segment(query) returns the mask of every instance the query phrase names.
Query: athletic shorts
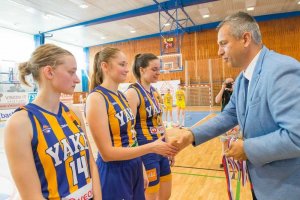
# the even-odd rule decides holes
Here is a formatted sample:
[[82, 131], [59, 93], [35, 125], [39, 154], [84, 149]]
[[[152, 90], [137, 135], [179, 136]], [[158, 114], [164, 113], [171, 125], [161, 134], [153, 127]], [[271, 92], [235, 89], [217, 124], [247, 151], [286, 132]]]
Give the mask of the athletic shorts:
[[165, 111], [171, 111], [172, 109], [172, 105], [165, 105]]
[[149, 186], [146, 190], [147, 193], [155, 193], [159, 192], [160, 182], [167, 182], [172, 180], [171, 171], [169, 162], [168, 158], [162, 156], [157, 154], [152, 153], [142, 156], [143, 163], [145, 167], [148, 176], [149, 182]]
[[185, 109], [186, 105], [185, 107], [185, 102], [183, 101], [179, 101], [181, 102], [177, 102], [176, 105], [177, 107], [181, 109]]
[[104, 162], [98, 154], [98, 156], [96, 163], [97, 164], [100, 177], [102, 193], [102, 199], [105, 200], [145, 200], [144, 185], [142, 162], [141, 157], [133, 159], [124, 161], [118, 161]]

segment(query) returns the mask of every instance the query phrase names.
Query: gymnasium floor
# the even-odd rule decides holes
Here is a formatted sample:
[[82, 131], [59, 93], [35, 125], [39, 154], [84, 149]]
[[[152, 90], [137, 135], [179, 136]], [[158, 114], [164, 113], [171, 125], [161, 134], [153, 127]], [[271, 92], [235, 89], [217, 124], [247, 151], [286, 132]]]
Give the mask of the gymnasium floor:
[[[226, 181], [223, 168], [220, 168], [222, 147], [219, 137], [196, 147], [191, 145], [179, 153], [176, 157], [175, 165], [172, 169], [173, 176], [172, 195], [170, 200], [228, 200]], [[241, 187], [240, 200], [250, 200], [252, 199], [249, 182], [245, 187]], [[215, 116], [218, 112], [212, 111], [204, 118], [195, 124], [200, 124]], [[236, 190], [236, 180], [232, 179], [233, 189], [234, 197]], [[200, 111], [201, 114], [204, 111]]]
[[[216, 138], [202, 145], [195, 147], [189, 146], [177, 155], [175, 165], [172, 169], [173, 175], [172, 195], [170, 200], [227, 200], [228, 198], [226, 190], [226, 181], [224, 171], [219, 167], [221, 160], [221, 143], [218, 138]], [[0, 200], [13, 199], [18, 199], [15, 194], [16, 190], [11, 180], [11, 179], [6, 160], [3, 147], [3, 128], [0, 126]], [[220, 108], [218, 106], [211, 109], [208, 107], [190, 107], [186, 109], [185, 126], [189, 127], [195, 124], [202, 123], [210, 118], [215, 116], [218, 112]], [[242, 186], [240, 200], [252, 200], [249, 183], [243, 188]], [[89, 133], [88, 134], [93, 151], [93, 153], [96, 157], [97, 151], [96, 146]], [[235, 193], [236, 180], [232, 180], [233, 184], [233, 193]], [[176, 119], [176, 110], [174, 107], [173, 112], [174, 122]]]
[[[173, 176], [172, 187], [172, 194], [170, 200], [228, 200], [226, 181], [223, 168], [220, 168], [222, 147], [219, 137], [196, 147], [191, 145], [179, 153], [176, 157], [175, 165], [172, 169]], [[220, 109], [219, 107], [214, 107], [211, 109], [208, 107], [188, 107], [186, 113], [186, 126], [189, 127], [200, 124], [216, 116]], [[240, 200], [251, 200], [252, 198], [249, 182], [245, 187], [241, 187]], [[233, 187], [233, 193], [235, 197], [236, 181], [234, 178], [232, 181]], [[173, 117], [175, 112], [173, 108]]]
[[[189, 110], [185, 112], [185, 125], [186, 127], [190, 127], [197, 123], [197, 122], [201, 120], [210, 114], [210, 112], [202, 111], [197, 111]], [[173, 118], [173, 122], [177, 122], [177, 113], [176, 109], [173, 109], [172, 112]], [[164, 122], [165, 120], [165, 115], [163, 118]], [[170, 117], [168, 117], [168, 118], [170, 122]]]

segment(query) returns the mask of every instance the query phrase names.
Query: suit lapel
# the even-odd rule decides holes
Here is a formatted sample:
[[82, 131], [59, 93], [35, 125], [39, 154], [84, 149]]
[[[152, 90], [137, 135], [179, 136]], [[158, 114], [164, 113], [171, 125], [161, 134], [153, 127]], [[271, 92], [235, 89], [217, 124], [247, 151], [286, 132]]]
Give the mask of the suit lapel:
[[264, 46], [263, 46], [254, 70], [250, 84], [249, 89], [246, 100], [245, 95], [244, 78], [242, 73], [241, 76], [239, 80], [240, 81], [239, 93], [238, 97], [239, 97], [238, 103], [238, 107], [240, 111], [241, 114], [240, 121], [242, 123], [242, 127], [243, 131], [244, 132], [246, 121], [247, 116], [248, 112], [249, 104], [252, 100], [252, 98], [258, 82], [260, 78], [260, 73], [262, 69], [262, 66], [264, 57], [269, 50]]
[[247, 101], [247, 106], [250, 100], [251, 101], [258, 82], [260, 78], [260, 73], [262, 69], [262, 66], [264, 57], [268, 51], [268, 49], [264, 46], [262, 49], [256, 64], [252, 77], [251, 82], [249, 88], [248, 96]]
[[236, 98], [237, 96], [236, 103], [236, 110], [239, 122], [240, 122], [241, 127], [244, 127], [245, 113], [246, 113], [245, 106], [245, 98], [244, 81], [243, 72], [241, 72], [241, 73], [237, 79], [236, 82], [237, 83], [235, 88], [233, 89], [236, 90]]

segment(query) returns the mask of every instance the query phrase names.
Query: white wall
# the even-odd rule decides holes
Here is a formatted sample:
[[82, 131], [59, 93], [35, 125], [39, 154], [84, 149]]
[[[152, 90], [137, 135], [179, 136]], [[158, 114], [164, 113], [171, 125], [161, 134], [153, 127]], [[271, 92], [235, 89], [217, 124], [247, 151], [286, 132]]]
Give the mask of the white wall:
[[35, 48], [34, 43], [33, 35], [18, 32], [14, 31], [8, 29], [0, 28], [0, 46], [1, 44], [0, 51], [0, 60], [6, 60], [20, 62], [27, 61]]

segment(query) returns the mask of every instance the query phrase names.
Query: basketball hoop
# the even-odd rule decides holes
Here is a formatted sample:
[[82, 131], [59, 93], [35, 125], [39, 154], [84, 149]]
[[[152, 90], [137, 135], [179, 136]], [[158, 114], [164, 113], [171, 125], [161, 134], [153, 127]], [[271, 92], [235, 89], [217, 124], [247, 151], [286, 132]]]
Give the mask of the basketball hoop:
[[182, 54], [164, 54], [166, 55], [162, 55], [158, 56], [161, 61], [162, 69], [162, 71], [169, 71], [166, 73], [169, 73], [171, 71], [182, 70]]

